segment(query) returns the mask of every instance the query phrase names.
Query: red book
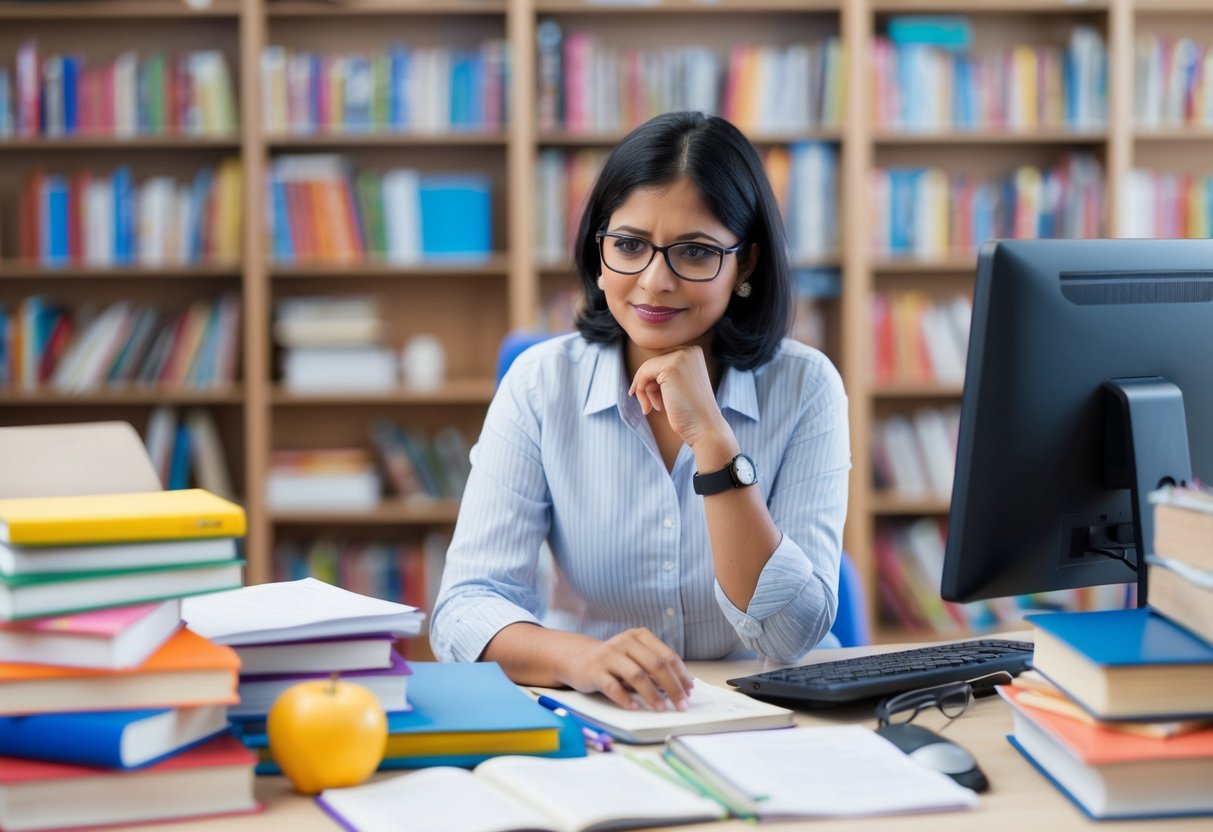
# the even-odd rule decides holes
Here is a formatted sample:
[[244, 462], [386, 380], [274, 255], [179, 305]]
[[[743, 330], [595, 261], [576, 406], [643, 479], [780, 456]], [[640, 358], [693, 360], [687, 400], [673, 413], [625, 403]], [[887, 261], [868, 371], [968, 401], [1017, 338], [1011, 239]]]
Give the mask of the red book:
[[39, 242], [42, 231], [40, 226], [41, 212], [41, 195], [43, 188], [43, 176], [40, 170], [35, 168], [26, 179], [19, 196], [18, 225], [18, 255], [21, 260], [35, 263], [39, 258]]
[[82, 263], [84, 259], [83, 226], [85, 211], [84, 202], [90, 178], [87, 171], [78, 171], [69, 181], [68, 208], [67, 212], [68, 224], [68, 250], [70, 263], [78, 264]]
[[69, 829], [253, 812], [260, 808], [254, 796], [254, 768], [257, 758], [229, 733], [143, 769], [115, 770], [0, 756], [0, 828], [28, 830]]

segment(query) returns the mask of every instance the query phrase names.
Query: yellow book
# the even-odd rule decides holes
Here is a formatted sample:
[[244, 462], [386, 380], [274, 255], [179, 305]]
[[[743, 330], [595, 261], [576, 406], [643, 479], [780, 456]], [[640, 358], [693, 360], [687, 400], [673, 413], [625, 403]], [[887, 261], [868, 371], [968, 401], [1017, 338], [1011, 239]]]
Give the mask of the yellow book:
[[246, 529], [245, 513], [241, 507], [202, 489], [9, 499], [0, 499], [0, 541], [21, 546], [29, 546], [242, 536]]
[[1036, 50], [1032, 47], [1022, 45], [1014, 48], [1012, 52], [1012, 60], [1014, 75], [1014, 87], [1016, 92], [1011, 127], [1015, 129], [1032, 129], [1038, 127], [1038, 102], [1037, 93], [1038, 87]]

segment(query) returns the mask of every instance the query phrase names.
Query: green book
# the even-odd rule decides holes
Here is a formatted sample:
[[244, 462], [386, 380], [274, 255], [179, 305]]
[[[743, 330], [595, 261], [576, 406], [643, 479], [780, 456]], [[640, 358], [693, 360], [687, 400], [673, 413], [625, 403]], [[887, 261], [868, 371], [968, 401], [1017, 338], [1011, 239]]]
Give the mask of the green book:
[[390, 61], [387, 52], [382, 52], [372, 57], [372, 87], [371, 110], [371, 123], [373, 131], [387, 131], [390, 127]]
[[366, 248], [369, 254], [377, 258], [385, 258], [387, 251], [387, 236], [382, 187], [379, 175], [372, 171], [362, 171], [357, 174], [355, 186], [357, 204], [365, 235]]
[[144, 62], [142, 75], [146, 125], [144, 125], [149, 134], [160, 135], [166, 132], [165, 88], [166, 60], [162, 53], [156, 53], [149, 56]]

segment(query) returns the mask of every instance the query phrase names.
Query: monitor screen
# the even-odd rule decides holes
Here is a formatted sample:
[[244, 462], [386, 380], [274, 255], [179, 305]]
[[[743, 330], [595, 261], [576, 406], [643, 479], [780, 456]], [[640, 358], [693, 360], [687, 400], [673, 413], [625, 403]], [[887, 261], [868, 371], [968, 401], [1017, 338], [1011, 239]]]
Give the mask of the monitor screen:
[[[1044, 240], [987, 242], [979, 256], [942, 585], [944, 599], [963, 601], [1137, 581], [1138, 539], [1152, 529], [1147, 503], [1145, 523], [1134, 516], [1133, 458], [1146, 493], [1165, 481], [1213, 475], [1213, 240]], [[1135, 457], [1125, 451], [1129, 435], [1134, 439]], [[1133, 405], [1125, 409], [1126, 389]]]

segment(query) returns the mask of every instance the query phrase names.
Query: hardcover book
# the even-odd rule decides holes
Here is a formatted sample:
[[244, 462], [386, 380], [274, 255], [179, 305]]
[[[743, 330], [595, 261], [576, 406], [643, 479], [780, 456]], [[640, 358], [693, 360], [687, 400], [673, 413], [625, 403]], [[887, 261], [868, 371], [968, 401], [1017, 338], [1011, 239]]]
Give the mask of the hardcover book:
[[180, 599], [172, 599], [158, 603], [133, 605], [19, 622], [0, 623], [0, 662], [26, 663], [106, 669], [130, 668], [141, 664], [175, 632], [181, 627]]

